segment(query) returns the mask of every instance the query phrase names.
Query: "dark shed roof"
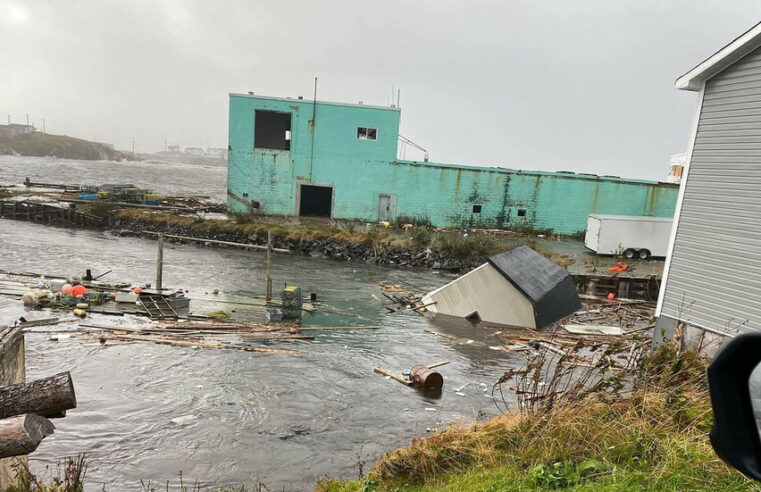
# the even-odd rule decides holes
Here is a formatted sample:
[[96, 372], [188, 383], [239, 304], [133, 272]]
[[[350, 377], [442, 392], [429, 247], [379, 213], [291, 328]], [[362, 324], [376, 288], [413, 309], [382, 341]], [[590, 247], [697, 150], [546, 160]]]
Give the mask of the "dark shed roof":
[[489, 258], [489, 263], [501, 273], [533, 302], [537, 328], [544, 327], [580, 309], [581, 305], [575, 284], [569, 272], [527, 246], [520, 246], [509, 251], [495, 255]]

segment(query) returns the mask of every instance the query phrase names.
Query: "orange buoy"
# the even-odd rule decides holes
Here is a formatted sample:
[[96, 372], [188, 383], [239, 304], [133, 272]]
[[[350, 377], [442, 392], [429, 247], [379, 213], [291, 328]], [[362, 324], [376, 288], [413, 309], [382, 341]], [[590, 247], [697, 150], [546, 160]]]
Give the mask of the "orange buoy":
[[61, 293], [65, 294], [72, 295], [72, 292], [73, 286], [69, 284], [64, 284], [61, 288]]
[[132, 292], [136, 294], [140, 294], [142, 292], [142, 288], [138, 286], [133, 289]]
[[609, 300], [613, 300], [614, 298], [615, 297], [613, 293], [609, 293], [607, 296], [608, 301]]
[[75, 285], [71, 290], [71, 294], [75, 297], [81, 296], [86, 294], [87, 293], [87, 289], [82, 285]]

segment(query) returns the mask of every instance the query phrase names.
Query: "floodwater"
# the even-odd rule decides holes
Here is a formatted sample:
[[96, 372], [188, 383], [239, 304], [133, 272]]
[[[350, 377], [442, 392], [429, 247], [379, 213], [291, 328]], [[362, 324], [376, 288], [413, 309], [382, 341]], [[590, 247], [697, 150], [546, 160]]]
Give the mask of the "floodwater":
[[[429, 290], [448, 281], [453, 276], [430, 271], [415, 271], [351, 265], [320, 259], [276, 255], [273, 262], [273, 285], [298, 284], [337, 310], [359, 314], [362, 318], [320, 313], [305, 314], [304, 324], [329, 326], [361, 324], [380, 325], [378, 330], [348, 331], [315, 331], [315, 340], [271, 346], [298, 349], [299, 355], [259, 354], [237, 351], [192, 349], [142, 343], [101, 347], [84, 339], [49, 341], [49, 334], [27, 334], [27, 379], [32, 379], [67, 370], [72, 371], [79, 407], [55, 422], [57, 429], [30, 458], [33, 470], [44, 475], [64, 457], [84, 451], [89, 457], [88, 490], [143, 490], [140, 481], [164, 484], [168, 479], [177, 485], [180, 471], [185, 481], [198, 479], [204, 487], [265, 484], [272, 490], [311, 490], [316, 479], [326, 476], [356, 478], [358, 454], [366, 472], [380, 455], [450, 421], [473, 421], [479, 413], [496, 414], [490, 388], [506, 369], [522, 362], [521, 356], [487, 348], [497, 340], [490, 331], [440, 325], [413, 313], [387, 314], [372, 294], [382, 297], [374, 286], [380, 282], [404, 285], [416, 291]], [[0, 269], [80, 275], [89, 267], [95, 273], [114, 269], [105, 279], [148, 282], [154, 274], [155, 243], [144, 239], [115, 237], [106, 232], [72, 230], [14, 221], [0, 221]], [[213, 298], [212, 288], [223, 290], [221, 296], [263, 295], [264, 257], [262, 253], [167, 244], [164, 253], [164, 285], [187, 288], [191, 297]], [[442, 394], [429, 396], [372, 372], [375, 365], [397, 370], [444, 360], [451, 362], [439, 369], [446, 378]], [[18, 299], [0, 298], [0, 322], [10, 322], [24, 314], [28, 319], [48, 317], [51, 313], [26, 311]], [[473, 338], [473, 344], [455, 345], [425, 329]], [[129, 324], [129, 320], [94, 315], [90, 322]], [[192, 415], [190, 425], [174, 426], [171, 419]], [[453, 390], [472, 381], [459, 397]], [[229, 309], [235, 305], [218, 305], [216, 309]]]
[[[86, 339], [49, 340], [49, 333], [27, 334], [27, 379], [34, 379], [69, 369], [75, 384], [79, 406], [55, 422], [57, 429], [30, 457], [32, 470], [45, 476], [64, 458], [84, 451], [89, 456], [88, 490], [144, 490], [140, 480], [162, 487], [168, 481], [177, 486], [180, 472], [186, 482], [198, 479], [203, 487], [215, 487], [266, 484], [270, 490], [310, 490], [320, 476], [356, 478], [361, 460], [365, 471], [385, 452], [449, 423], [497, 413], [489, 389], [505, 370], [523, 363], [522, 355], [488, 349], [498, 341], [491, 331], [440, 323], [407, 311], [390, 315], [372, 295], [382, 298], [375, 285], [381, 283], [399, 284], [416, 291], [432, 290], [454, 278], [452, 274], [427, 270], [392, 269], [295, 256], [273, 256], [273, 285], [294, 284], [317, 296], [335, 310], [354, 313], [362, 318], [319, 312], [304, 314], [304, 325], [380, 325], [378, 330], [314, 331], [315, 339], [271, 346], [296, 349], [299, 355], [270, 354], [185, 348], [143, 343], [101, 346]], [[113, 269], [104, 280], [144, 283], [154, 280], [155, 243], [145, 239], [116, 237], [107, 232], [74, 230], [0, 219], [0, 269], [81, 276], [89, 268], [95, 274]], [[226, 168], [173, 163], [82, 161], [0, 156], [0, 184], [20, 184], [27, 176], [33, 181], [77, 184], [130, 183], [167, 194], [201, 194], [224, 200]], [[252, 314], [236, 304], [210, 302], [264, 294], [264, 255], [257, 252], [165, 244], [164, 285], [189, 290], [192, 311], [201, 314], [219, 309], [234, 310], [239, 318]], [[446, 381], [441, 395], [426, 395], [372, 372], [379, 365], [395, 371], [444, 360], [451, 362], [439, 369]], [[11, 323], [23, 315], [28, 319], [49, 317], [51, 313], [27, 311], [18, 299], [0, 296], [0, 324]], [[572, 241], [548, 241], [544, 244], [580, 258], [584, 247]], [[133, 320], [92, 314], [90, 322], [131, 324]], [[472, 339], [473, 343], [456, 345], [426, 330]], [[172, 424], [170, 420], [186, 416], [187, 425]], [[460, 396], [453, 390], [469, 383]]]
[[133, 184], [138, 187], [169, 195], [187, 194], [206, 195], [217, 201], [224, 201], [226, 197], [226, 167], [175, 163], [156, 161], [117, 162], [109, 161], [85, 161], [58, 159], [51, 157], [34, 157], [0, 156], [0, 185], [21, 185], [28, 176], [32, 182], [81, 185], [124, 184]]

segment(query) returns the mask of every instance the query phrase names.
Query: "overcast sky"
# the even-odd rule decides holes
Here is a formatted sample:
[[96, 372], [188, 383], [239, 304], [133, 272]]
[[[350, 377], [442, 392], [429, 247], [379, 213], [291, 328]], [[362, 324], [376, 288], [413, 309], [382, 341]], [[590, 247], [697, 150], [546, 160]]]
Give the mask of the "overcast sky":
[[[44, 116], [48, 131], [102, 140], [127, 149], [134, 135], [138, 150], [162, 150], [165, 141], [187, 146], [227, 147], [228, 93], [252, 91], [260, 95], [312, 97], [314, 76], [319, 78], [318, 100], [389, 105], [393, 86], [401, 89], [402, 133], [428, 149], [432, 161], [541, 170], [566, 170], [658, 179], [664, 179], [670, 154], [685, 151], [697, 94], [674, 90], [672, 81], [761, 19], [761, 2], [748, 0], [622, 1], [519, 1], [385, 0], [381, 2], [334, 1], [155, 1], [0, 0], [0, 115], [11, 113], [14, 122], [24, 122], [27, 112], [39, 127]], [[407, 159], [423, 157], [408, 149]]]

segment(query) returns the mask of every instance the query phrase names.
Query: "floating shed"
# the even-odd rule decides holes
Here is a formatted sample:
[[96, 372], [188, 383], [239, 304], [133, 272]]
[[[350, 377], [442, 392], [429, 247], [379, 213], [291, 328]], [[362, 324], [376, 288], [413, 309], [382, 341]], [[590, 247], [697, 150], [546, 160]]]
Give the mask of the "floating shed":
[[525, 245], [493, 256], [482, 265], [444, 286], [426, 295], [423, 299], [423, 304], [431, 304], [427, 309], [435, 313], [466, 318], [473, 321], [481, 321], [506, 325], [533, 328], [542, 328], [578, 310], [581, 306], [577, 290], [570, 273]]

